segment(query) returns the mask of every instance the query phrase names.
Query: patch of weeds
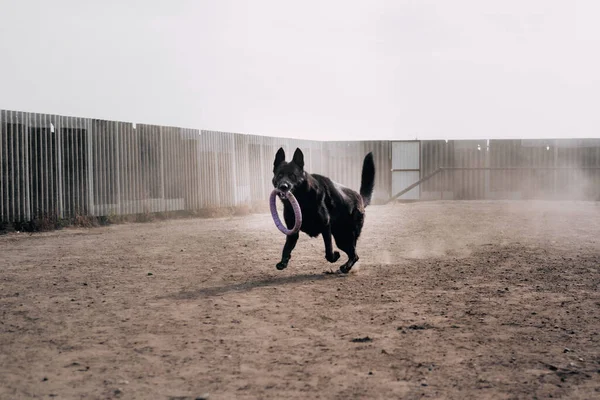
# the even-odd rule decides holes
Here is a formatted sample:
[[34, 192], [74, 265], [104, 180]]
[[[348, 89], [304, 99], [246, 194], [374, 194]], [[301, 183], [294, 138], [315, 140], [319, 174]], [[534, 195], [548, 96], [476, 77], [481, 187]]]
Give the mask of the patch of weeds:
[[73, 219], [72, 224], [73, 226], [85, 228], [89, 228], [97, 226], [98, 222], [97, 223], [97, 218], [93, 216], [87, 216], [79, 214], [77, 214]]
[[5, 221], [0, 221], [0, 235], [4, 235], [7, 234], [12, 231], [12, 225]]
[[118, 224], [123, 222], [123, 216], [119, 215], [112, 209], [111, 209], [106, 217], [108, 221], [109, 224]]

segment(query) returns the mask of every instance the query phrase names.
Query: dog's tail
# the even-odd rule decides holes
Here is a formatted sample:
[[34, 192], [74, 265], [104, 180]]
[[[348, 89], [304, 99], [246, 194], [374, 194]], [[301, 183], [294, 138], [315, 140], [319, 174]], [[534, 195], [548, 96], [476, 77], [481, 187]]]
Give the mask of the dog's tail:
[[374, 189], [375, 181], [375, 168], [372, 151], [370, 152], [364, 157], [361, 179], [360, 194], [362, 198], [365, 207], [369, 205], [371, 201], [371, 197]]

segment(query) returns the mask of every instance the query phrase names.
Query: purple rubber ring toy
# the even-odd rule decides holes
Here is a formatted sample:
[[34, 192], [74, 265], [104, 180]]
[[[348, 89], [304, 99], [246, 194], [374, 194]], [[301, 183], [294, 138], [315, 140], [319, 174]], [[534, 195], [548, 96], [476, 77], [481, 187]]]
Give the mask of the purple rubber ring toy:
[[276, 206], [276, 199], [281, 192], [276, 189], [272, 191], [270, 198], [270, 208], [273, 219], [278, 229], [283, 233], [287, 235], [291, 235], [296, 233], [300, 230], [302, 223], [302, 215], [300, 207], [296, 199], [293, 194], [289, 191], [285, 194], [286, 198], [290, 201], [294, 212], [295, 218], [295, 222], [294, 226], [291, 230], [286, 227], [282, 222], [279, 217], [278, 212]]

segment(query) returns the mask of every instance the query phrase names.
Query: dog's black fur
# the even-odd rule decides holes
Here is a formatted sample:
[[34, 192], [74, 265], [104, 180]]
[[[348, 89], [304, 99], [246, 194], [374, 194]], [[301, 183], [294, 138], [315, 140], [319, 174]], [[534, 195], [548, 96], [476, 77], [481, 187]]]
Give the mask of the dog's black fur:
[[[332, 249], [332, 236], [338, 248], [347, 254], [349, 260], [340, 267], [341, 272], [348, 273], [359, 258], [356, 252], [356, 244], [359, 237], [364, 223], [365, 209], [370, 203], [375, 181], [375, 167], [372, 153], [368, 153], [364, 159], [359, 193], [334, 182], [325, 176], [307, 173], [304, 169], [304, 157], [302, 151], [297, 148], [290, 163], [286, 162], [284, 149], [280, 148], [276, 154], [274, 162], [274, 176], [272, 182], [274, 187], [284, 193], [290, 190], [299, 203], [302, 213], [302, 223], [301, 230], [313, 238], [321, 234], [325, 245], [325, 259], [334, 264], [340, 257], [340, 253]], [[276, 266], [279, 271], [286, 268], [299, 237], [299, 233], [288, 235], [283, 249], [281, 261]], [[291, 203], [282, 195], [285, 222], [289, 229], [293, 228], [295, 218]]]

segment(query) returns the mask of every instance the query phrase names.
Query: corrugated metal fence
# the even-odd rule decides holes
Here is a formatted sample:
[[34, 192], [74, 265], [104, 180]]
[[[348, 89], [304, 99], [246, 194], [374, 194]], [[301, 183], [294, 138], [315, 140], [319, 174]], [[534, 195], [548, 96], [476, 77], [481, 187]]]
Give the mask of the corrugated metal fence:
[[[277, 149], [283, 146], [289, 161], [296, 147], [303, 149], [307, 171], [323, 174], [351, 188], [358, 189], [363, 158], [370, 151], [374, 152], [377, 174], [374, 202], [386, 202], [392, 195], [392, 141], [328, 142], [288, 139], [71, 117], [0, 110], [0, 222], [26, 221], [42, 217], [100, 216], [244, 206], [264, 208], [271, 190], [272, 163]], [[420, 185], [417, 199], [520, 199], [539, 198], [596, 200], [600, 198], [600, 139], [577, 140], [520, 140], [420, 141], [420, 168], [415, 171], [414, 179], [422, 178], [441, 168], [445, 169]], [[412, 182], [399, 182], [406, 187]]]
[[61, 218], [82, 215], [102, 216], [226, 207], [265, 205], [271, 190], [272, 164], [276, 150], [283, 146], [289, 160], [297, 146], [305, 153], [306, 168], [309, 172], [325, 174], [345, 185], [358, 190], [363, 157], [370, 151], [374, 152], [377, 170], [377, 180], [374, 199], [382, 202], [390, 198], [390, 146], [388, 142], [324, 142], [286, 139], [190, 129], [11, 111], [0, 110], [0, 220], [6, 222], [25, 221], [46, 216]]

